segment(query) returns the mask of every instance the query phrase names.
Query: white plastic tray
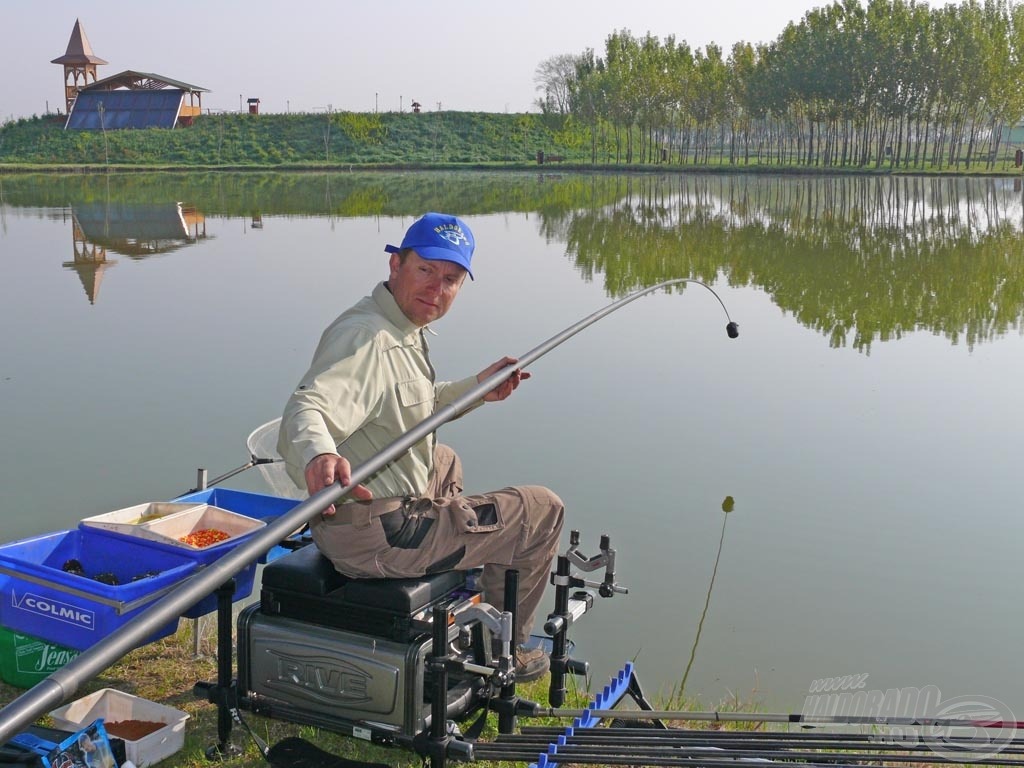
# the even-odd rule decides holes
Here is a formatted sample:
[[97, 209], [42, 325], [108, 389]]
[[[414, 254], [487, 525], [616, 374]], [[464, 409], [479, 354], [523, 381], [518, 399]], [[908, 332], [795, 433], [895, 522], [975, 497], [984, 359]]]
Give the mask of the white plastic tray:
[[110, 737], [122, 738], [110, 730], [110, 725], [129, 720], [165, 723], [164, 727], [136, 740], [123, 739], [125, 744], [126, 758], [140, 768], [154, 764], [177, 752], [183, 747], [186, 721], [190, 716], [185, 712], [113, 689], [106, 688], [74, 701], [51, 712], [55, 728], [73, 732], [80, 730], [101, 717]]

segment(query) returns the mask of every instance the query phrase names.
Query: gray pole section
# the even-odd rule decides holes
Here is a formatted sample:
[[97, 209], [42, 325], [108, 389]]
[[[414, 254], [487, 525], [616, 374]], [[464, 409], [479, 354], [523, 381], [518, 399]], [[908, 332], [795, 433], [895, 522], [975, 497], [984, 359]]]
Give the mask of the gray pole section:
[[638, 720], [662, 720], [792, 724], [815, 725], [830, 725], [903, 726], [926, 728], [939, 728], [958, 727], [978, 729], [1024, 729], [1024, 722], [1020, 721], [982, 718], [976, 719], [917, 716], [823, 715], [788, 713], [772, 713], [713, 711], [643, 710], [547, 708], [541, 707], [530, 714], [539, 717], [568, 718], [592, 717], [600, 719], [613, 718], [627, 721]]
[[[516, 365], [496, 372], [450, 404], [438, 410], [353, 470], [350, 484], [343, 487], [336, 484], [320, 491], [266, 526], [244, 543], [189, 578], [161, 599], [0, 710], [0, 744], [4, 744], [39, 717], [71, 698], [82, 685], [95, 677], [141, 643], [147, 637], [223, 584], [329, 506], [348, 494], [361, 482], [389, 464], [437, 429], [462, 413], [511, 376], [516, 369], [525, 367], [598, 320], [638, 298], [661, 288], [680, 283], [695, 283], [706, 288], [719, 298], [710, 287], [698, 280], [683, 278], [664, 282], [638, 291], [601, 309], [562, 331], [520, 357]], [[730, 321], [727, 329], [730, 337], [736, 337], [736, 325]]]

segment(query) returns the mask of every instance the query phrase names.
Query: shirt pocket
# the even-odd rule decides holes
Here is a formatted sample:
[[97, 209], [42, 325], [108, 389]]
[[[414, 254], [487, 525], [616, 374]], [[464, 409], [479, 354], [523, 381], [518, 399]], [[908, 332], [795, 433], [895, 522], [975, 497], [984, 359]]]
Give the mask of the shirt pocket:
[[434, 399], [434, 386], [428, 379], [421, 378], [397, 383], [395, 387], [397, 397], [401, 406], [407, 408], [428, 403], [432, 404]]

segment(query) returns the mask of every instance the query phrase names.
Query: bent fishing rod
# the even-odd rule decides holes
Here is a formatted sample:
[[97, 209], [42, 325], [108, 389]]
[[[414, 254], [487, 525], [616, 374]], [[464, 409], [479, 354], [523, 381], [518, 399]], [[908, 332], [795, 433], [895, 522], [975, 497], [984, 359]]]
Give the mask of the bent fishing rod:
[[83, 684], [94, 678], [161, 628], [227, 582], [234, 576], [327, 508], [350, 493], [358, 485], [388, 465], [440, 427], [463, 413], [520, 369], [524, 368], [597, 321], [646, 294], [674, 285], [690, 283], [704, 287], [718, 299], [727, 317], [727, 334], [730, 339], [738, 337], [738, 324], [731, 319], [724, 303], [709, 285], [694, 278], [680, 278], [662, 282], [635, 292], [585, 317], [518, 358], [516, 363], [489, 376], [463, 395], [420, 422], [352, 471], [350, 483], [344, 486], [336, 483], [323, 489], [271, 522], [227, 554], [203, 568], [113, 632], [0, 710], [0, 744], [4, 743], [39, 717], [70, 699]]

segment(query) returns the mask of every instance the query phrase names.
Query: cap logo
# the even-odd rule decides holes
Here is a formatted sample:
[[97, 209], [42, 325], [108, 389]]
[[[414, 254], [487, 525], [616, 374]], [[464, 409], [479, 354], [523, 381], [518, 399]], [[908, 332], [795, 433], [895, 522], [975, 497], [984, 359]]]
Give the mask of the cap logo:
[[439, 236], [456, 246], [469, 245], [469, 241], [458, 225], [449, 224], [436, 227], [434, 230]]

